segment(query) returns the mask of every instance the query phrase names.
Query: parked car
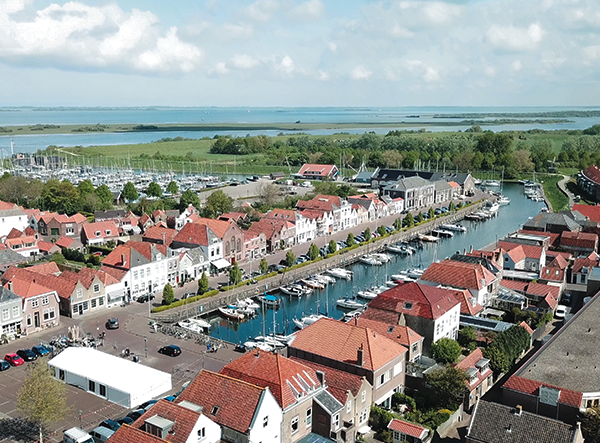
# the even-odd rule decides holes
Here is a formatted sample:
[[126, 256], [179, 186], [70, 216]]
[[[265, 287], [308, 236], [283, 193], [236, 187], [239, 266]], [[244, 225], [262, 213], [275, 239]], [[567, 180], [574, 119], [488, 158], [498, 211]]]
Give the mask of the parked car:
[[187, 292], [183, 294], [182, 299], [182, 300], [197, 296], [196, 295], [196, 293], [192, 292]]
[[9, 353], [4, 356], [4, 360], [8, 362], [11, 366], [19, 366], [24, 364], [26, 362], [20, 356], [14, 353]]
[[167, 401], [172, 402], [178, 397], [174, 395], [170, 395], [163, 398], [163, 399]]
[[117, 424], [118, 423], [121, 425], [125, 424], [129, 425], [133, 424], [134, 420], [130, 417], [128, 416], [124, 417], [123, 417], [117, 420]]
[[144, 409], [137, 409], [127, 414], [127, 417], [131, 418], [134, 422], [136, 420], [146, 412]]
[[115, 431], [112, 430], [105, 427], [100, 426], [90, 431], [90, 435], [92, 436], [94, 443], [105, 443], [112, 435]]
[[568, 306], [571, 304], [572, 298], [571, 294], [567, 293], [564, 293], [562, 297], [562, 304]]
[[565, 318], [568, 312], [568, 308], [566, 306], [562, 305], [558, 305], [554, 314], [555, 317], [558, 318]]
[[106, 328], [109, 329], [119, 329], [119, 323], [117, 318], [109, 318], [106, 323]]
[[25, 361], [29, 362], [37, 359], [38, 355], [30, 349], [20, 349], [15, 353], [19, 356]]
[[181, 348], [175, 345], [169, 345], [163, 347], [159, 349], [159, 353], [173, 357], [179, 356], [181, 353]]
[[153, 405], [159, 401], [157, 400], [152, 399], [145, 402], [140, 405], [139, 405], [137, 409], [142, 409], [146, 410], [148, 409]]
[[148, 302], [154, 299], [156, 297], [152, 294], [146, 294], [139, 296], [136, 300], [140, 303]]
[[365, 240], [364, 236], [360, 235], [354, 237], [356, 242], [361, 243], [365, 241]]
[[4, 371], [8, 369], [10, 369], [10, 363], [5, 360], [0, 360], [0, 371]]
[[32, 351], [36, 353], [39, 356], [44, 356], [49, 354], [50, 352], [50, 350], [43, 345], [37, 345], [32, 347]]
[[109, 419], [107, 419], [102, 422], [101, 422], [99, 426], [107, 428], [113, 431], [114, 431], [118, 430], [121, 425], [120, 423], [119, 423], [115, 420]]

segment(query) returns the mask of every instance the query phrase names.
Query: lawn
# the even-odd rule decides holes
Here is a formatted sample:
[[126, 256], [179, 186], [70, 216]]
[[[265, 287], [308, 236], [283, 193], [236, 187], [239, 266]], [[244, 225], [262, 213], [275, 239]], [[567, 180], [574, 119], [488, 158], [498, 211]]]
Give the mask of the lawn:
[[557, 183], [563, 178], [562, 175], [541, 175], [539, 180], [543, 180], [543, 184], [544, 192], [546, 196], [550, 203], [553, 212], [558, 212], [562, 210], [568, 209], [568, 205], [569, 201], [568, 197], [558, 188]]

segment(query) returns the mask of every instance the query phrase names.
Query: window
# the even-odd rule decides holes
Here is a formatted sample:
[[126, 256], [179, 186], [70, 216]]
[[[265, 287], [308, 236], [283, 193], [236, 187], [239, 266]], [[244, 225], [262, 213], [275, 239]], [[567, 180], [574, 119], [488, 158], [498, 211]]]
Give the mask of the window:
[[99, 306], [103, 306], [104, 304], [104, 297], [100, 297], [99, 299], [98, 297], [98, 304]]
[[47, 321], [55, 318], [55, 309], [53, 308], [48, 308], [50, 309], [45, 309], [43, 312], [43, 317], [44, 321]]
[[352, 401], [353, 400], [349, 399], [346, 406], [346, 412], [349, 414], [351, 411], [352, 405]]
[[15, 318], [19, 316], [19, 308], [20, 307], [17, 306], [13, 307], [12, 315], [14, 319]]
[[142, 269], [140, 271], [140, 277], [142, 280], [145, 276], [145, 271], [146, 270]]
[[92, 299], [91, 302], [91, 308], [93, 308], [91, 309], [96, 308], [97, 301], [95, 300], [97, 299]]
[[268, 416], [265, 416], [263, 419], [263, 427], [267, 427], [268, 423]]
[[56, 236], [59, 235], [59, 229], [57, 228], [51, 228], [51, 234], [52, 236]]
[[95, 382], [91, 380], [89, 380], [88, 383], [88, 391], [94, 392], [96, 391], [95, 386]]
[[101, 231], [96, 231], [95, 234], [96, 237], [100, 237], [101, 235]]
[[105, 385], [99, 384], [99, 395], [103, 397], [106, 397], [106, 387]]
[[94, 293], [99, 293], [100, 291], [100, 285], [98, 284], [94, 284], [94, 285], [93, 289]]
[[336, 430], [339, 428], [340, 424], [340, 415], [338, 412], [333, 418], [332, 422], [334, 430]]
[[311, 426], [312, 422], [312, 408], [309, 408], [306, 412], [306, 426], [309, 427]]
[[133, 276], [134, 274], [134, 279], [137, 280], [138, 278], [138, 271], [134, 271]]
[[4, 320], [8, 320], [9, 318], [9, 309], [3, 309], [2, 312], [2, 319]]
[[291, 419], [291, 429], [292, 435], [299, 431], [299, 417], [297, 416]]
[[365, 422], [368, 418], [368, 408], [363, 408], [365, 409], [361, 410], [359, 417], [359, 424], [361, 424]]
[[34, 308], [40, 307], [39, 306], [39, 300], [35, 299], [31, 301], [31, 307]]
[[48, 305], [49, 303], [49, 298], [50, 297], [47, 296], [43, 297], [42, 302], [43, 305]]
[[105, 231], [107, 236], [110, 236], [111, 234], [111, 230], [107, 230]]
[[27, 324], [28, 328], [30, 326], [32, 326], [32, 319], [31, 315], [27, 315]]
[[83, 296], [83, 290], [80, 288], [78, 288], [76, 292], [77, 296], [77, 298], [82, 298]]
[[198, 430], [198, 441], [201, 441], [204, 437], [205, 439], [206, 433], [206, 428], [204, 427]]
[[361, 395], [362, 397], [362, 402], [365, 402], [366, 400], [366, 390], [363, 390]]
[[390, 378], [390, 371], [388, 370], [379, 376], [379, 384], [380, 386], [386, 383]]
[[215, 406], [217, 405], [213, 406], [211, 413], [214, 417], [217, 414], [219, 410], [219, 406]]

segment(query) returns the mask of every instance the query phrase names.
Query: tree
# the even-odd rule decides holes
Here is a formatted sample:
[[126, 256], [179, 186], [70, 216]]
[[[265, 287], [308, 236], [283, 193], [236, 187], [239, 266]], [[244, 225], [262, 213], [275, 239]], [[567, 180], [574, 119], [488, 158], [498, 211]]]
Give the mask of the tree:
[[78, 184], [78, 186], [77, 186], [80, 197], [84, 197], [89, 194], [95, 193], [95, 189], [92, 183], [89, 179], [86, 179]]
[[289, 267], [293, 265], [296, 259], [296, 258], [293, 252], [291, 250], [286, 253], [285, 262], [286, 266]]
[[379, 226], [377, 229], [378, 234], [381, 236], [383, 236], [387, 234], [387, 232], [384, 226]]
[[455, 402], [460, 402], [464, 394], [469, 392], [465, 383], [468, 379], [466, 372], [462, 369], [452, 366], [448, 366], [444, 368], [432, 371], [425, 375], [426, 382], [443, 398], [444, 398], [446, 403]]
[[490, 347], [494, 347], [506, 354], [511, 364], [526, 350], [529, 348], [531, 338], [528, 332], [523, 327], [515, 325], [497, 335], [496, 339], [491, 343]]
[[440, 339], [436, 342], [431, 345], [431, 351], [434, 358], [437, 362], [445, 364], [454, 364], [461, 353], [461, 347], [456, 341], [446, 337]]
[[331, 254], [336, 252], [338, 247], [337, 243], [334, 240], [330, 240], [330, 241], [328, 245], [328, 252]]
[[179, 189], [178, 185], [176, 181], [170, 181], [166, 189], [167, 192], [173, 195], [177, 194]]
[[430, 208], [428, 212], [429, 218], [430, 220], [434, 218], [435, 216], [435, 211], [433, 207], [430, 207]]
[[410, 212], [409, 212], [404, 219], [404, 225], [409, 228], [414, 226], [414, 218]]
[[106, 207], [107, 206], [112, 207], [113, 199], [113, 195], [107, 185], [103, 184], [103, 185], [98, 186], [95, 191], [95, 193], [100, 201], [102, 207]]
[[79, 198], [79, 192], [75, 186], [68, 181], [49, 180], [44, 187], [41, 196], [41, 200], [43, 209], [60, 213], [72, 214], [76, 212]]
[[235, 285], [241, 282], [242, 280], [242, 273], [237, 262], [230, 268], [229, 275], [229, 283]]
[[424, 221], [424, 217], [422, 213], [423, 212], [419, 212], [417, 216], [417, 221], [418, 223], [422, 223]]
[[259, 266], [260, 268], [261, 274], [266, 274], [268, 271], [268, 266], [269, 266], [267, 261], [265, 257], [261, 258]]
[[402, 225], [402, 220], [401, 218], [397, 218], [394, 222], [394, 229], [397, 231], [401, 231]]
[[46, 359], [42, 359], [29, 365], [27, 378], [18, 393], [17, 405], [20, 412], [30, 420], [38, 424], [40, 443], [43, 441], [43, 426], [51, 422], [58, 421], [64, 418], [68, 413], [69, 408], [67, 402], [65, 385], [54, 378], [54, 370], [48, 367]]
[[318, 247], [313, 243], [312, 243], [309, 248], [308, 253], [309, 259], [312, 261], [319, 257], [320, 252]]
[[197, 194], [193, 191], [188, 189], [181, 194], [179, 207], [180, 211], [186, 209], [190, 204], [196, 208], [200, 208], [200, 200]]
[[355, 239], [353, 234], [351, 233], [350, 232], [347, 236], [346, 243], [348, 246], [351, 246], [355, 244]]
[[456, 208], [455, 204], [453, 203], [455, 202], [450, 202], [448, 206], [449, 212], [453, 212]]
[[209, 280], [207, 274], [203, 271], [201, 278], [198, 281], [198, 288], [197, 293], [198, 295], [202, 295], [208, 292], [209, 286]]
[[364, 231], [364, 233], [365, 241], [369, 242], [371, 240], [372, 236], [372, 234], [370, 228], [367, 227]]
[[600, 443], [600, 407], [596, 406], [587, 409], [583, 416], [581, 427], [583, 434], [586, 443]]
[[272, 208], [277, 202], [281, 200], [282, 195], [282, 187], [278, 186], [271, 183], [261, 183], [258, 188], [258, 194], [261, 201], [263, 205], [267, 208]]
[[202, 212], [202, 215], [207, 218], [216, 218], [221, 215], [225, 213], [231, 212], [233, 208], [233, 199], [221, 190], [218, 190], [209, 195], [206, 201], [206, 205]]
[[175, 300], [174, 292], [173, 287], [169, 284], [171, 283], [167, 283], [164, 287], [163, 292], [163, 303], [164, 305], [168, 305], [172, 304]]
[[151, 182], [148, 186], [146, 190], [146, 194], [151, 197], [161, 197], [162, 195], [162, 190], [159, 184], [155, 182]]
[[506, 354], [502, 351], [496, 347], [489, 347], [483, 350], [483, 356], [490, 360], [490, 367], [494, 373], [497, 375], [508, 372], [510, 370], [511, 364], [510, 360]]
[[475, 327], [469, 326], [458, 331], [458, 341], [461, 346], [466, 347], [469, 343], [477, 341], [476, 340], [476, 336], [474, 328]]
[[122, 193], [123, 196], [125, 200], [131, 202], [136, 200], [139, 198], [139, 194], [135, 186], [132, 182], [127, 182], [124, 186]]

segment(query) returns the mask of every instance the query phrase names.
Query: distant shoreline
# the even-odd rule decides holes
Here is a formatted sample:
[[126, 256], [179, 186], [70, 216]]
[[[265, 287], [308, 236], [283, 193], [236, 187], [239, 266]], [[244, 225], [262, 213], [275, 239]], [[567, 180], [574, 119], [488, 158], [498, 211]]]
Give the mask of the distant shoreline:
[[548, 119], [523, 119], [507, 118], [488, 120], [434, 121], [419, 121], [419, 116], [410, 116], [414, 119], [410, 121], [388, 122], [319, 123], [197, 123], [167, 124], [163, 123], [151, 124], [98, 124], [94, 125], [78, 124], [61, 125], [45, 124], [5, 126], [0, 128], [0, 136], [40, 134], [82, 134], [105, 133], [178, 132], [218, 131], [271, 130], [300, 132], [314, 130], [340, 130], [378, 128], [402, 129], [409, 128], [418, 128], [432, 126], [446, 126], [450, 128], [458, 126], [476, 126], [527, 124], [545, 124], [570, 123], [571, 120], [558, 118]]

